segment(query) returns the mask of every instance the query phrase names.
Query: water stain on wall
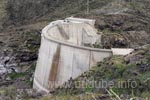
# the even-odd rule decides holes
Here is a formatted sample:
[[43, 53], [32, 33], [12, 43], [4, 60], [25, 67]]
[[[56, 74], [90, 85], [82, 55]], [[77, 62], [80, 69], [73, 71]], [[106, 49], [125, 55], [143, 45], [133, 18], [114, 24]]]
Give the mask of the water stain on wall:
[[57, 26], [61, 36], [66, 40], [70, 39], [69, 38], [69, 37], [62, 26], [58, 25]]
[[60, 43], [57, 47], [56, 52], [54, 55], [53, 60], [52, 58], [52, 63], [49, 76], [49, 82], [55, 82], [56, 81], [57, 73], [59, 64], [60, 56], [61, 46]]

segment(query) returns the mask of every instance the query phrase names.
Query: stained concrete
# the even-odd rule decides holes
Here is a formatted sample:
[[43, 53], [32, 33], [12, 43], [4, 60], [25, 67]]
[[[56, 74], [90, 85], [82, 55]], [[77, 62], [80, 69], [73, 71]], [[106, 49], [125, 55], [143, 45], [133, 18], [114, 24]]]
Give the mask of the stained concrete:
[[[95, 22], [95, 20], [85, 19], [75, 18], [69, 17], [71, 18], [67, 18], [64, 20], [59, 20], [52, 22], [48, 25], [42, 30], [42, 35], [41, 46], [39, 52], [39, 57], [37, 63], [34, 79], [34, 83], [33, 88], [39, 91], [43, 91], [48, 92], [59, 86], [60, 86], [65, 82], [67, 82], [70, 78], [74, 79], [76, 78], [83, 73], [87, 71], [99, 61], [101, 61], [105, 58], [109, 57], [113, 55], [113, 53], [111, 49], [101, 49], [97, 48], [85, 47], [85, 44], [89, 44], [91, 45], [96, 43], [100, 43], [101, 39], [101, 35], [97, 35], [97, 31], [94, 26]], [[125, 51], [120, 51], [123, 52]]]

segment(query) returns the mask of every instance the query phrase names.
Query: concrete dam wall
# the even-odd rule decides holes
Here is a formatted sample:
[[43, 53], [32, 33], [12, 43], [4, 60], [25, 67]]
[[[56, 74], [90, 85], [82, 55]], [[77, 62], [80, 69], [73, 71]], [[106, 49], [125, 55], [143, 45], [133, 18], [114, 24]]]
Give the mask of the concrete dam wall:
[[104, 58], [112, 56], [112, 50], [107, 49], [103, 49], [93, 48], [85, 46], [85, 45], [90, 44], [90, 45], [101, 42], [101, 36], [97, 34], [97, 30], [94, 28], [95, 20], [83, 19], [74, 18], [70, 17], [72, 18], [67, 18], [64, 20], [60, 20], [52, 22], [43, 29], [42, 32], [41, 46], [39, 52], [39, 57], [37, 63], [34, 79], [34, 84], [33, 86], [35, 90], [48, 92], [50, 91], [54, 88], [61, 85], [65, 82], [67, 82], [70, 78], [74, 79], [76, 78], [84, 72], [87, 71], [99, 61], [102, 61]]

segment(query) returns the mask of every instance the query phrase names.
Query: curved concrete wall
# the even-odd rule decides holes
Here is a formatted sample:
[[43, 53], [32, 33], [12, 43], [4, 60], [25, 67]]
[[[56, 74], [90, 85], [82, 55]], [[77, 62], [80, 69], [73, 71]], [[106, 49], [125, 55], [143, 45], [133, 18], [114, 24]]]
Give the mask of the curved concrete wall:
[[61, 23], [57, 22], [53, 22], [44, 28], [42, 32], [41, 46], [39, 52], [39, 57], [37, 63], [34, 80], [34, 88], [40, 91], [43, 91], [48, 92], [54, 88], [61, 85], [65, 82], [71, 78], [76, 78], [84, 72], [87, 71], [94, 65], [99, 61], [102, 61], [104, 58], [109, 57], [112, 55], [112, 51], [110, 50], [102, 49], [98, 49], [94, 48], [86, 47], [72, 43], [66, 42], [67, 41], [62, 41], [53, 37], [52, 35], [56, 33], [50, 33], [54, 31], [50, 31], [52, 28], [57, 27], [55, 26]]

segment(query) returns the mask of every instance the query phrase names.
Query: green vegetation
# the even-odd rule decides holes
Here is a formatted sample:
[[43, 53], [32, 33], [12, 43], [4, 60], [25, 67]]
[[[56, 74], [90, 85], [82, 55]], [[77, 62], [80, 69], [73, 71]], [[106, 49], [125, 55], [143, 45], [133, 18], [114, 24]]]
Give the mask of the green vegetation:
[[24, 33], [26, 35], [24, 35], [27, 40], [26, 39], [26, 44], [25, 44], [28, 49], [33, 52], [37, 52], [39, 48], [40, 41], [40, 37], [41, 38], [39, 33], [35, 32], [28, 32]]
[[28, 83], [32, 88], [33, 84], [33, 74], [35, 70], [36, 66], [36, 65], [37, 64], [33, 63], [30, 68], [26, 71], [26, 83]]
[[9, 75], [9, 76], [12, 80], [23, 77], [27, 74], [25, 73], [12, 73], [10, 74]]
[[13, 80], [20, 79], [20, 78], [23, 79], [21, 78], [25, 79], [25, 81], [31, 88], [33, 85], [33, 73], [35, 70], [35, 63], [34, 63], [30, 66], [31, 67], [24, 72], [17, 73], [13, 73], [7, 75]]

